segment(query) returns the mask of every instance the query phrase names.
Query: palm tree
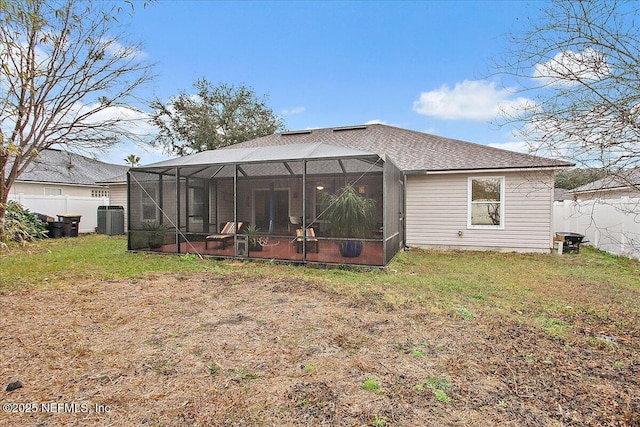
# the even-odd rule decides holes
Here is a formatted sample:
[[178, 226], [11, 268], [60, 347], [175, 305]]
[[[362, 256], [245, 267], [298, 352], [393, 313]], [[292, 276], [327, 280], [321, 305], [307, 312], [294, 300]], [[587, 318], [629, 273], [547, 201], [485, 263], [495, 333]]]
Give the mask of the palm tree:
[[132, 167], [139, 165], [140, 161], [141, 160], [139, 156], [136, 156], [135, 154], [131, 154], [125, 158], [124, 161]]

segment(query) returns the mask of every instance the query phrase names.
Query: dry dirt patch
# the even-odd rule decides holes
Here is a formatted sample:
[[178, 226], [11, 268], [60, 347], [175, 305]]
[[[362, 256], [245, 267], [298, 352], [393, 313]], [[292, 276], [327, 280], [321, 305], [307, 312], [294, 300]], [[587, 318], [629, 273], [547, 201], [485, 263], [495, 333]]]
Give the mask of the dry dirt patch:
[[[1, 297], [0, 370], [2, 403], [36, 404], [30, 413], [0, 413], [0, 425], [230, 425], [404, 425], [506, 425], [523, 426], [640, 425], [640, 363], [637, 342], [570, 345], [537, 327], [497, 318], [444, 317], [429, 310], [428, 303], [394, 307], [384, 303], [384, 295], [372, 293], [346, 297], [327, 291], [315, 283], [269, 281], [261, 278], [248, 281], [200, 275], [160, 275], [147, 281], [82, 283], [54, 289], [30, 290], [5, 294]], [[19, 380], [25, 386], [12, 392], [3, 391], [7, 384]], [[377, 384], [380, 390], [365, 390], [363, 383]]]

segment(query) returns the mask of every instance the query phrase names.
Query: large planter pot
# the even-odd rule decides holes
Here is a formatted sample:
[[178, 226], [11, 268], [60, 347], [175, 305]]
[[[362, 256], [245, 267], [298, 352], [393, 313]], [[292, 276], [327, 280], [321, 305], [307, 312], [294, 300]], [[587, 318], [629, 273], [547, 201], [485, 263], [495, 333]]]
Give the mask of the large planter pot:
[[164, 244], [164, 240], [167, 229], [164, 225], [156, 223], [149, 223], [144, 225], [144, 234], [147, 240], [147, 244], [150, 249], [158, 249]]
[[375, 200], [364, 197], [351, 185], [347, 184], [335, 194], [328, 194], [324, 197], [323, 201], [328, 207], [324, 215], [325, 219], [331, 224], [332, 237], [345, 240], [340, 241], [339, 248], [342, 257], [353, 258], [361, 255], [363, 248], [363, 243], [361, 239], [365, 239], [370, 236], [373, 229], [374, 219], [376, 214], [375, 205]]
[[363, 248], [363, 242], [359, 240], [345, 240], [340, 242], [339, 249], [340, 247], [340, 252], [343, 257], [347, 257], [351, 258], [360, 256], [362, 252]]
[[150, 249], [157, 249], [163, 246], [164, 240], [164, 235], [160, 236], [154, 236], [149, 238], [148, 243]]

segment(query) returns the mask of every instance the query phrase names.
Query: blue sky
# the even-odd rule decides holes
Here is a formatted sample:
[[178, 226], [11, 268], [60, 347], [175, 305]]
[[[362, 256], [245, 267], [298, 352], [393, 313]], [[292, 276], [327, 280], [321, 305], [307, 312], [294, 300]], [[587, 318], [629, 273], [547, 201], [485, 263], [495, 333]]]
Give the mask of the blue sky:
[[[507, 1], [445, 1], [267, 2], [159, 1], [144, 8], [137, 6], [129, 31], [132, 39], [142, 41], [146, 60], [156, 63], [157, 78], [140, 94], [147, 98], [157, 97], [165, 101], [182, 90], [189, 92], [194, 81], [204, 76], [212, 83], [245, 84], [268, 97], [268, 105], [285, 120], [289, 130], [350, 125], [377, 122], [478, 143], [516, 149], [520, 146], [508, 129], [494, 125], [497, 107], [520, 103], [518, 95], [505, 91], [503, 78], [493, 75], [493, 63], [505, 53], [508, 33], [526, 29], [528, 19], [534, 19], [543, 3]], [[106, 160], [119, 164], [127, 154], [136, 153], [145, 165], [169, 156], [129, 145], [122, 145], [108, 153]]]

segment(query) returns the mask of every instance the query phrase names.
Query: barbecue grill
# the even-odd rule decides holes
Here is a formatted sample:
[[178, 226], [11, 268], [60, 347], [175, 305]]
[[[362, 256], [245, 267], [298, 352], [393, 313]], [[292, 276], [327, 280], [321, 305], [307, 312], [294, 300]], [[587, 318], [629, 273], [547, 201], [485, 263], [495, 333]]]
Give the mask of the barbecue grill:
[[558, 239], [563, 241], [563, 252], [572, 252], [579, 253], [580, 245], [587, 242], [587, 240], [584, 240], [585, 236], [581, 234], [572, 232], [557, 232], [556, 235]]

